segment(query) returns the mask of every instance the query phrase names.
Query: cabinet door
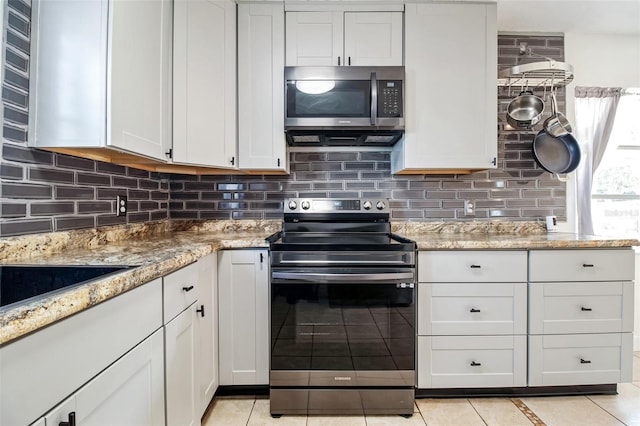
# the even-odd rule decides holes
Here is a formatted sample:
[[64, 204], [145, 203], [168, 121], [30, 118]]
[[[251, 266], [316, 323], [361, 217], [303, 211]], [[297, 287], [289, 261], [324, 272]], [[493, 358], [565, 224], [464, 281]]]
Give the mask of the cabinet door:
[[217, 259], [215, 254], [210, 254], [197, 261], [199, 276], [199, 293], [196, 305], [197, 309], [196, 333], [198, 344], [197, 374], [198, 380], [198, 405], [197, 416], [201, 417], [212, 399], [218, 385], [217, 340]]
[[220, 385], [249, 385], [268, 384], [269, 366], [269, 318], [268, 314], [269, 304], [268, 292], [269, 274], [268, 259], [266, 250], [227, 250], [219, 253], [219, 347]]
[[228, 0], [176, 0], [174, 4], [173, 87], [173, 158], [174, 162], [221, 167], [233, 167], [236, 155], [236, 114], [235, 110], [236, 84], [235, 72], [236, 52], [236, 21], [235, 4]]
[[195, 375], [196, 357], [196, 345], [195, 318], [197, 301], [165, 326], [165, 350], [166, 400], [167, 425], [195, 425], [200, 423], [200, 417], [196, 412], [196, 379]]
[[282, 4], [238, 4], [238, 139], [239, 167], [243, 169], [272, 171], [288, 171], [284, 129], [284, 12]]
[[401, 12], [345, 12], [344, 17], [345, 26], [344, 33], [344, 65], [363, 66], [403, 66], [403, 20]]
[[165, 153], [170, 148], [171, 126], [171, 50], [172, 4], [170, 0], [149, 1], [137, 0], [133, 1], [109, 1], [109, 13], [111, 25], [109, 59], [111, 96], [108, 100], [108, 143], [115, 147], [159, 159], [166, 159]]
[[69, 413], [75, 412], [77, 424], [95, 425], [100, 424], [153, 426], [164, 424], [164, 375], [163, 338], [162, 329], [157, 331], [96, 377], [45, 416], [46, 426], [55, 425], [68, 420]]
[[497, 152], [496, 107], [497, 50], [496, 5], [463, 3], [441, 4], [405, 4], [405, 98], [406, 123], [404, 139], [394, 146], [392, 157], [392, 173], [409, 173], [424, 170], [439, 170], [462, 173], [474, 170], [495, 168]]
[[343, 48], [343, 11], [331, 11], [327, 12], [286, 12], [286, 66], [329, 66], [344, 65]]

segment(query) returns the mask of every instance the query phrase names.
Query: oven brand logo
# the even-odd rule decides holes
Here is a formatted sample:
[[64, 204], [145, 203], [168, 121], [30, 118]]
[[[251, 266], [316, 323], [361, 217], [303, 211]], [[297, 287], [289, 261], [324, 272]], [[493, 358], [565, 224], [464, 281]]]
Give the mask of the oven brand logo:
[[338, 381], [351, 381], [352, 379], [351, 377], [347, 376], [337, 376], [333, 378], [335, 379], [333, 380]]

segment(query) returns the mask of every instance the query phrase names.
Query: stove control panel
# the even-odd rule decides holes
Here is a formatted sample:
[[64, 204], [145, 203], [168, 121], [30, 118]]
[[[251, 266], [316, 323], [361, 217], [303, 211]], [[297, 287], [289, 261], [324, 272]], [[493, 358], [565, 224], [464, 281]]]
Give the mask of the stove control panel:
[[388, 200], [374, 199], [317, 199], [292, 198], [285, 200], [284, 207], [285, 205], [284, 213], [357, 213], [364, 214], [371, 213], [389, 213]]

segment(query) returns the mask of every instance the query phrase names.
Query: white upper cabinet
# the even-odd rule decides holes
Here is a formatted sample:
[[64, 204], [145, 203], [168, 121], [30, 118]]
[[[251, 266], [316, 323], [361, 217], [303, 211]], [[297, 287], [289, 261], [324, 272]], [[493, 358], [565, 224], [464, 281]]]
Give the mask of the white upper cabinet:
[[271, 172], [288, 172], [287, 151], [284, 128], [284, 4], [243, 4], [238, 4], [238, 153], [240, 169]]
[[31, 146], [53, 148], [111, 148], [151, 158], [164, 160], [171, 143], [171, 58], [172, 2], [168, 0], [92, 1], [59, 0], [33, 2], [31, 60], [29, 142]]
[[393, 173], [425, 173], [434, 172], [466, 173], [497, 167], [497, 114], [496, 110], [497, 88], [497, 29], [495, 4], [454, 3], [441, 4], [433, 3], [405, 4], [405, 137], [394, 146], [391, 159]]
[[236, 4], [229, 0], [175, 0], [174, 9], [173, 69], [174, 74], [173, 93], [173, 162], [195, 165], [232, 168], [237, 164], [236, 137]]
[[402, 12], [347, 12], [335, 11], [292, 11], [286, 13], [286, 66], [307, 65], [332, 66], [342, 65], [381, 66], [401, 66], [403, 62], [403, 31]]

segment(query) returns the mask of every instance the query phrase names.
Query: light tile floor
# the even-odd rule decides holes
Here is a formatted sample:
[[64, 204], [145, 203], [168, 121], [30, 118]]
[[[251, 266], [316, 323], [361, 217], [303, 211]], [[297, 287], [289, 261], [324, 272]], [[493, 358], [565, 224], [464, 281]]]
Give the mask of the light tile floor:
[[[497, 426], [540, 425], [545, 424], [549, 426], [632, 425], [640, 426], [640, 352], [636, 352], [634, 358], [633, 383], [618, 384], [618, 395], [605, 395], [562, 397], [529, 397], [517, 399], [501, 398], [417, 399], [413, 416], [409, 419], [397, 416], [283, 416], [277, 420], [270, 417], [269, 410], [269, 400], [265, 398], [217, 398], [203, 422], [203, 426], [270, 425], [297, 426], [373, 426], [394, 425], [405, 426], [424, 425], [435, 426], [439, 425], [456, 426], [460, 425]], [[524, 414], [518, 405], [535, 414], [532, 419], [541, 422], [537, 424]]]

